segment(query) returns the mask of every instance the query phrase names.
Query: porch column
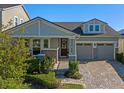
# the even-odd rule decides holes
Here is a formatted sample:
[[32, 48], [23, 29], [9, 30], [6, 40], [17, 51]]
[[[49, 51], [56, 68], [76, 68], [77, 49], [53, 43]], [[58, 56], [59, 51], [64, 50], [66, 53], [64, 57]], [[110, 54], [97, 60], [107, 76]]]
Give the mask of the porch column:
[[76, 46], [76, 40], [74, 39], [69, 39], [69, 43], [68, 41], [69, 45], [69, 60], [72, 61], [76, 61], [77, 59]]
[[33, 55], [33, 39], [29, 39], [29, 46], [31, 55]]

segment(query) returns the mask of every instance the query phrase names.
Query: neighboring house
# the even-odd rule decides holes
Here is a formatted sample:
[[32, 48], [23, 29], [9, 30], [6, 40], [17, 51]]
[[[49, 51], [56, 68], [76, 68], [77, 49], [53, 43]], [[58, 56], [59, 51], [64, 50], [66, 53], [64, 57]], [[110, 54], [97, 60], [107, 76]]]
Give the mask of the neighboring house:
[[0, 4], [0, 28], [2, 28], [2, 31], [6, 30], [13, 27], [25, 22], [30, 20], [30, 18], [23, 5], [19, 4]]
[[124, 35], [124, 29], [122, 29], [118, 32], [122, 35]]
[[36, 55], [40, 53], [43, 53], [49, 56], [52, 56], [59, 60], [59, 58], [63, 58], [65, 57], [70, 59], [68, 60], [99, 60], [104, 59], [109, 60], [113, 60], [115, 59], [115, 55], [118, 51], [119, 41], [119, 39], [121, 35], [108, 25], [107, 23], [97, 19], [93, 19], [86, 22], [51, 22], [40, 17], [36, 17], [36, 18], [19, 25], [8, 30], [7, 29], [7, 33], [11, 34], [13, 38], [25, 38], [27, 41], [27, 46], [30, 47], [30, 52], [31, 50], [32, 55]]
[[121, 36], [119, 40], [119, 48], [118, 52], [121, 53], [123, 52], [124, 54], [124, 29], [123, 29], [118, 32], [122, 35]]

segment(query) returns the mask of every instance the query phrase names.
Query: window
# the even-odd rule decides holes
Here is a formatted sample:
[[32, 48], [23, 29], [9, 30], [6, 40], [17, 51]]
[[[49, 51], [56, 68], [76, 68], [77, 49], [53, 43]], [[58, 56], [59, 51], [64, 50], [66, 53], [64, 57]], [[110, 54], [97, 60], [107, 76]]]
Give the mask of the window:
[[14, 16], [14, 26], [17, 26], [18, 24], [18, 17], [16, 16]]
[[33, 55], [34, 55], [40, 54], [40, 39], [37, 39], [33, 40]]
[[48, 39], [44, 39], [44, 48], [49, 48], [49, 40]]
[[90, 24], [89, 27], [89, 31], [91, 32], [95, 32], [96, 30], [96, 32], [100, 31], [100, 25], [98, 24]]
[[93, 25], [90, 25], [89, 28], [90, 31], [93, 31], [94, 28]]
[[99, 25], [95, 25], [95, 31], [100, 31], [100, 26]]
[[20, 19], [20, 24], [21, 24], [25, 21], [23, 19]]

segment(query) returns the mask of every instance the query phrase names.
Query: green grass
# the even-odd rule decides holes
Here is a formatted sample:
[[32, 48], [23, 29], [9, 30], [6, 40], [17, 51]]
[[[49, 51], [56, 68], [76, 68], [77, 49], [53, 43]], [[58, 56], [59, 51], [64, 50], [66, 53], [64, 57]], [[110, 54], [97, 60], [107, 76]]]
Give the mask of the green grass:
[[84, 86], [83, 86], [79, 84], [75, 84], [65, 83], [58, 88], [63, 89], [84, 89]]

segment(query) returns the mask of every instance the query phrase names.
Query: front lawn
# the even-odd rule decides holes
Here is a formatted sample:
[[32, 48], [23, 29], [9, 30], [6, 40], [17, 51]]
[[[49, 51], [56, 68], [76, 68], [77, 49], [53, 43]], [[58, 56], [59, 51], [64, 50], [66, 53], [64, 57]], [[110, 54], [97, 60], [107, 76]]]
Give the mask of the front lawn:
[[79, 84], [73, 84], [69, 83], [65, 83], [58, 88], [60, 89], [84, 89], [84, 86]]

